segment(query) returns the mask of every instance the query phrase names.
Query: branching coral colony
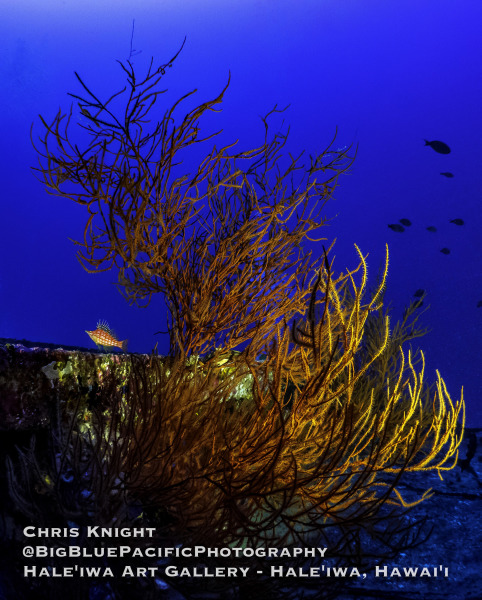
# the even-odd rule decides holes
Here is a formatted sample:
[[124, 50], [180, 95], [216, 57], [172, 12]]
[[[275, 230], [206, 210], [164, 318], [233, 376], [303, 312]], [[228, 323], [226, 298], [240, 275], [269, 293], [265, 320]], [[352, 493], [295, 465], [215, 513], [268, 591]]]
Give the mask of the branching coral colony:
[[[327, 149], [304, 167], [297, 156], [283, 169], [281, 153], [287, 137], [279, 133], [269, 138], [268, 117], [264, 118], [265, 144], [253, 150], [233, 153], [233, 145], [212, 149], [193, 175], [179, 174], [182, 152], [212, 137], [201, 138], [198, 119], [221, 104], [227, 86], [217, 98], [192, 109], [177, 126], [173, 114], [191, 94], [186, 94], [153, 126], [147, 118], [160, 95], [159, 82], [176, 57], [156, 70], [151, 63], [145, 77], [138, 80], [131, 62], [119, 63], [127, 78], [127, 86], [104, 102], [77, 76], [85, 95], [75, 95], [83, 118], [78, 124], [91, 139], [83, 151], [71, 140], [72, 108], [68, 114], [58, 113], [50, 125], [41, 117], [44, 133], [38, 145], [40, 172], [49, 191], [86, 206], [89, 214], [78, 258], [88, 271], [119, 268], [119, 285], [130, 302], [148, 304], [155, 293], [162, 292], [168, 304], [171, 353], [169, 369], [153, 354], [148, 362], [132, 357], [127, 385], [110, 385], [109, 411], [94, 411], [91, 434], [81, 438], [73, 425], [63, 451], [74, 464], [76, 452], [64, 449], [84, 443], [99, 460], [92, 461], [90, 482], [89, 518], [105, 524], [122, 521], [118, 502], [111, 505], [105, 484], [120, 491], [126, 502], [143, 506], [145, 517], [155, 520], [161, 538], [191, 543], [248, 545], [321, 543], [340, 561], [362, 561], [360, 549], [370, 537], [369, 554], [378, 556], [399, 550], [416, 540], [399, 518], [410, 505], [396, 488], [403, 472], [450, 469], [455, 464], [461, 439], [456, 422], [464, 419], [464, 400], [453, 403], [439, 374], [434, 389], [424, 384], [424, 355], [402, 350], [402, 343], [419, 335], [412, 306], [390, 337], [388, 317], [382, 301], [389, 255], [378, 287], [368, 295], [366, 261], [357, 247], [360, 266], [335, 278], [327, 251], [316, 262], [300, 245], [324, 224], [320, 211], [332, 194], [338, 177], [350, 164], [346, 152]], [[200, 361], [197, 356], [210, 352], [211, 360]], [[58, 470], [48, 480], [60, 477]]]
[[[130, 302], [147, 305], [155, 293], [165, 294], [170, 316], [169, 329], [173, 352], [203, 354], [221, 346], [225, 352], [249, 340], [252, 348], [275, 336], [275, 322], [303, 311], [308, 292], [304, 281], [316, 266], [299, 244], [322, 225], [321, 209], [331, 195], [338, 176], [350, 164], [345, 151], [326, 151], [312, 160], [307, 170], [295, 158], [282, 170], [281, 151], [286, 142], [286, 135], [278, 134], [268, 141], [268, 120], [276, 108], [264, 119], [265, 143], [260, 147], [246, 152], [232, 153], [233, 144], [219, 149], [214, 146], [193, 175], [180, 174], [180, 165], [184, 149], [191, 149], [215, 136], [200, 137], [199, 118], [222, 102], [227, 86], [218, 97], [191, 110], [179, 125], [174, 124], [174, 111], [194, 93], [187, 94], [166, 111], [161, 121], [149, 128], [147, 116], [163, 91], [158, 90], [159, 82], [171, 62], [155, 70], [151, 64], [145, 77], [138, 81], [132, 63], [120, 64], [127, 76], [127, 87], [103, 103], [77, 75], [87, 98], [76, 96], [83, 120], [79, 124], [91, 139], [83, 151], [71, 141], [68, 133], [72, 115], [59, 112], [50, 126], [41, 118], [46, 134], [39, 140], [40, 172], [49, 191], [86, 206], [89, 215], [79, 256], [85, 269], [97, 271], [119, 266], [119, 285]], [[125, 105], [114, 112], [113, 104], [125, 97]], [[319, 172], [325, 177], [322, 184], [315, 177]]]

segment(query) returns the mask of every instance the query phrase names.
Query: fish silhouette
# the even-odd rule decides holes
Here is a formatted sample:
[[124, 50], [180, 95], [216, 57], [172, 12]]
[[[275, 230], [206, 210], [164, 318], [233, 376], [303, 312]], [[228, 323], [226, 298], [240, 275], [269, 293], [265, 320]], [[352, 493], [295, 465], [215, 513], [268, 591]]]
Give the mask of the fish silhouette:
[[410, 224], [412, 224], [410, 220], [405, 218], [401, 218], [403, 219], [400, 219], [400, 223], [407, 227], [412, 225]]
[[441, 249], [440, 252], [446, 255], [450, 254], [450, 249], [446, 247], [445, 247]]
[[449, 172], [441, 172], [440, 174], [448, 178], [452, 178], [454, 177], [453, 173]]
[[464, 220], [459, 218], [454, 219], [450, 220], [450, 223], [452, 223], [456, 225], [460, 226], [464, 225]]
[[388, 227], [392, 230], [396, 232], [404, 232], [405, 230], [403, 226], [399, 224], [388, 224]]
[[430, 146], [432, 149], [438, 153], [443, 154], [449, 154], [451, 151], [449, 146], [443, 142], [437, 140], [433, 141], [424, 140], [426, 146]]
[[432, 232], [436, 232], [437, 230], [437, 228], [433, 226], [429, 226], [425, 229], [427, 229], [427, 231]]

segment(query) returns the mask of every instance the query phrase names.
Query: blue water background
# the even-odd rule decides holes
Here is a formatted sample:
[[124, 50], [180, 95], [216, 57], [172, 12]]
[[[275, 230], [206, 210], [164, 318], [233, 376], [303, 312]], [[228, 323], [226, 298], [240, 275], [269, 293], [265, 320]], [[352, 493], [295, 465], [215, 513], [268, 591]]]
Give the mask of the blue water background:
[[[167, 338], [153, 333], [166, 328], [165, 308], [160, 296], [146, 310], [129, 306], [113, 284], [118, 279], [115, 271], [94, 275], [86, 273], [76, 259], [76, 249], [68, 238], [82, 239], [86, 209], [67, 200], [48, 195], [31, 171], [37, 159], [30, 142], [30, 127], [40, 134], [38, 113], [51, 121], [59, 107], [66, 111], [72, 102], [66, 92], [81, 93], [74, 70], [104, 99], [124, 85], [123, 74], [115, 61], [129, 56], [132, 24], [135, 18], [134, 49], [142, 51], [134, 58], [136, 67], [144, 69], [152, 55], [159, 64], [168, 60], [187, 37], [185, 48], [162, 82], [169, 92], [160, 98], [158, 115], [183, 94], [197, 88], [197, 93], [177, 115], [181, 118], [194, 105], [216, 97], [232, 74], [222, 112], [206, 119], [206, 130], [224, 129], [218, 144], [238, 140], [239, 150], [261, 144], [264, 132], [260, 118], [275, 105], [291, 105], [283, 116], [291, 131], [286, 151], [319, 153], [339, 130], [336, 146], [358, 143], [358, 154], [350, 173], [341, 177], [334, 197], [325, 214], [333, 218], [324, 232], [329, 241], [335, 239], [335, 272], [357, 265], [354, 242], [368, 255], [370, 283], [374, 283], [388, 242], [391, 256], [386, 297], [398, 318], [418, 287], [425, 289], [430, 310], [422, 317], [431, 332], [420, 342], [426, 354], [426, 375], [431, 381], [439, 368], [455, 401], [463, 384], [469, 425], [482, 426], [482, 369], [481, 360], [482, 308], [476, 308], [482, 297], [482, 60], [482, 4], [477, 0], [400, 0], [224, 1], [109, 1], [3, 0], [0, 26], [1, 193], [0, 242], [0, 336], [70, 345], [94, 346], [83, 330], [94, 329], [98, 319], [106, 319], [134, 352], [149, 352], [158, 341], [161, 354], [169, 351]], [[445, 141], [453, 151], [447, 156], [424, 146], [424, 139]], [[391, 231], [386, 224], [408, 217], [413, 223], [403, 234]], [[448, 222], [456, 217], [466, 221], [462, 228]], [[455, 174], [451, 180], [439, 175], [447, 170]], [[430, 224], [439, 229], [435, 235], [425, 230]], [[439, 252], [444, 246], [451, 249], [449, 256]]]

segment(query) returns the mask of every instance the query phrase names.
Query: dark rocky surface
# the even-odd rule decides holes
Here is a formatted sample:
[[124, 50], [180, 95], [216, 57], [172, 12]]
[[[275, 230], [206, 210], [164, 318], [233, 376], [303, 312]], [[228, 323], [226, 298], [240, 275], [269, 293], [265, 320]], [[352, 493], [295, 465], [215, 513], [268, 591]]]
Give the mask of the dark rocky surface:
[[[53, 344], [45, 344], [38, 346], [36, 342], [0, 339], [0, 431], [25, 431], [47, 427], [49, 422], [49, 410], [56, 400], [68, 400], [70, 396], [78, 395], [79, 389], [95, 382], [98, 377], [101, 364], [108, 361], [110, 370], [115, 372], [130, 355], [119, 352], [108, 353], [93, 349], [85, 349], [68, 346], [59, 347]], [[148, 355], [139, 355], [148, 360]]]
[[46, 342], [37, 342], [24, 339], [4, 338], [0, 338], [0, 346], [4, 346], [7, 344], [23, 346], [27, 348], [39, 348], [58, 349], [62, 349], [70, 351], [78, 351], [98, 353], [102, 351], [95, 348], [90, 348], [79, 346], [74, 346], [62, 344], [58, 344]]

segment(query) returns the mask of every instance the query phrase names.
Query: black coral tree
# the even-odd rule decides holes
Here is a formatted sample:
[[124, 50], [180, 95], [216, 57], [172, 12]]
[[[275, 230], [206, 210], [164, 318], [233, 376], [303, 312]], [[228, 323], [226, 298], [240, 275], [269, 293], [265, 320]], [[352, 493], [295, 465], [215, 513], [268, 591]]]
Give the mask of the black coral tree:
[[[118, 267], [120, 287], [129, 301], [147, 305], [159, 291], [165, 297], [169, 313], [170, 357], [127, 357], [125, 383], [119, 386], [115, 370], [99, 384], [106, 403], [92, 410], [90, 432], [80, 431], [78, 411], [70, 411], [68, 435], [57, 433], [52, 443], [78, 478], [90, 473], [74, 500], [59, 483], [62, 473], [37, 461], [34, 450], [21, 454], [24, 476], [18, 477], [11, 463], [11, 478], [17, 499], [25, 498], [28, 478], [41, 473], [45, 495], [53, 495], [60, 515], [106, 524], [132, 522], [133, 515], [156, 526], [159, 545], [185, 544], [262, 546], [325, 545], [332, 563], [370, 567], [377, 557], [395, 556], [400, 550], [424, 539], [420, 523], [408, 526], [404, 516], [410, 506], [428, 496], [408, 501], [397, 487], [404, 472], [436, 470], [441, 474], [455, 464], [461, 439], [456, 423], [463, 417], [463, 400], [453, 402], [439, 373], [432, 389], [425, 383], [423, 354], [404, 349], [406, 341], [419, 336], [411, 307], [390, 337], [389, 320], [382, 303], [389, 255], [378, 287], [368, 294], [366, 260], [358, 248], [359, 266], [336, 277], [327, 250], [315, 261], [302, 247], [303, 242], [314, 238], [324, 223], [321, 211], [350, 160], [345, 152], [327, 149], [304, 166], [300, 157], [291, 157], [286, 166], [281, 158], [287, 135], [270, 136], [268, 122], [275, 110], [264, 118], [265, 140], [259, 148], [236, 153], [232, 145], [211, 149], [194, 173], [182, 174], [180, 163], [183, 152], [211, 139], [201, 137], [199, 121], [205, 112], [217, 110], [225, 93], [189, 111], [179, 124], [174, 116], [190, 93], [178, 100], [155, 125], [148, 118], [163, 91], [157, 87], [175, 58], [156, 69], [151, 62], [145, 76], [138, 79], [131, 61], [120, 65], [127, 79], [126, 87], [103, 102], [78, 75], [84, 94], [76, 96], [89, 142], [82, 149], [71, 140], [72, 113], [58, 113], [50, 125], [42, 118], [43, 134], [37, 142], [41, 176], [50, 192], [86, 206], [88, 216], [78, 258], [88, 271]], [[288, 594], [286, 580], [258, 582], [276, 597]], [[250, 583], [235, 583], [242, 598]]]

